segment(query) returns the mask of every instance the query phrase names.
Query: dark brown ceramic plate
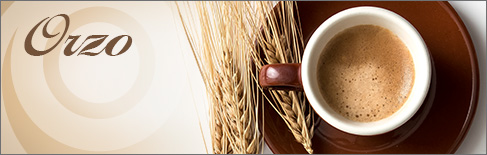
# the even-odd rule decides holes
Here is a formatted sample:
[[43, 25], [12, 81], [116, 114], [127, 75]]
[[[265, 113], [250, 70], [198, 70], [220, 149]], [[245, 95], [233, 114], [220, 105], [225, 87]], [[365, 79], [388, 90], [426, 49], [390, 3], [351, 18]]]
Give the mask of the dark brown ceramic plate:
[[[353, 2], [298, 2], [299, 13], [302, 25], [304, 38], [306, 43], [314, 31], [321, 23], [334, 14], [348, 8], [360, 6], [376, 6], [393, 11], [405, 18], [416, 27], [428, 46], [433, 62], [433, 72], [432, 83], [428, 95], [422, 107], [411, 120], [397, 129], [385, 134], [374, 136], [356, 136], [342, 132], [332, 127], [316, 115], [316, 130], [312, 140], [315, 153], [454, 153], [463, 140], [470, 126], [478, 101], [479, 80], [477, 59], [470, 36], [461, 19], [448, 2]], [[281, 119], [268, 104], [264, 104], [266, 111], [264, 115], [264, 132], [265, 140], [271, 150], [275, 153], [306, 153], [301, 144], [297, 143]]]

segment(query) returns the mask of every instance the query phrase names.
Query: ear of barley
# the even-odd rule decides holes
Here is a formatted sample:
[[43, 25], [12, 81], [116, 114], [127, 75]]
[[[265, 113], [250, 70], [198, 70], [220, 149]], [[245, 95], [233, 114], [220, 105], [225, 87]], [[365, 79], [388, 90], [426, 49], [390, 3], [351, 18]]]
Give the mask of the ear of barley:
[[246, 11], [250, 6], [249, 2], [186, 2], [184, 7], [195, 8], [196, 12], [189, 12], [187, 17], [183, 17], [179, 4], [178, 8], [182, 22], [206, 88], [210, 110], [210, 129], [212, 137], [212, 143], [213, 153], [243, 153], [247, 154], [252, 153], [260, 153], [262, 146], [262, 137], [258, 129], [257, 119], [256, 114], [258, 110], [257, 101], [255, 94], [256, 90], [253, 86], [251, 70], [250, 55], [255, 45], [250, 39], [252, 39], [249, 34], [253, 34], [251, 27], [248, 22], [250, 17]]
[[[259, 48], [264, 53], [262, 58], [260, 53], [253, 53], [252, 56], [258, 68], [266, 64], [285, 63], [297, 63], [301, 62], [301, 49], [304, 44], [302, 40], [301, 28], [299, 21], [295, 16], [296, 10], [295, 2], [281, 2], [278, 6], [277, 11], [272, 12], [272, 5], [267, 2], [261, 2], [259, 6], [260, 15], [266, 15], [260, 18], [262, 25], [263, 32], [257, 37]], [[301, 143], [308, 153], [313, 153], [311, 140], [313, 135], [314, 129], [313, 116], [311, 108], [305, 104], [305, 97], [302, 92], [294, 91], [270, 90], [270, 97], [269, 102], [282, 118], [295, 138], [297, 142]]]
[[[282, 2], [279, 9], [271, 14], [273, 6], [271, 2], [256, 2], [252, 4], [248, 2], [196, 2], [197, 17], [190, 17], [191, 21], [186, 21], [180, 16], [202, 76], [204, 80], [210, 105], [211, 128], [213, 149], [214, 153], [259, 153], [262, 147], [261, 136], [258, 131], [257, 117], [259, 97], [254, 97], [259, 93], [255, 91], [263, 89], [254, 87], [258, 76], [252, 74], [257, 71], [250, 71], [251, 65], [255, 65], [258, 71], [263, 64], [301, 62], [300, 51], [303, 45], [299, 22], [294, 16], [294, 2]], [[305, 97], [303, 93], [294, 91], [271, 91], [270, 96], [267, 100], [283, 119], [298, 142], [302, 144], [309, 153], [313, 153], [311, 146], [311, 140], [314, 126], [310, 107], [304, 104]], [[263, 58], [255, 47], [263, 49]], [[249, 53], [253, 60], [254, 64], [249, 63]], [[195, 25], [199, 24], [199, 29]]]

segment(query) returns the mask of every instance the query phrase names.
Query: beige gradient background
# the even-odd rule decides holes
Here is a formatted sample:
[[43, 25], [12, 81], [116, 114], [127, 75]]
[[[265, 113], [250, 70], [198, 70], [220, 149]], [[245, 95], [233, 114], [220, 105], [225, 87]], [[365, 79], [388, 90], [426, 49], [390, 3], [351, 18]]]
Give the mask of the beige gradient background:
[[[186, 54], [188, 45], [177, 36], [184, 36], [178, 26], [178, 19], [174, 19], [175, 7], [174, 2], [6, 2], [2, 1], [1, 58], [2, 65], [1, 136], [1, 153], [207, 153], [197, 111], [198, 107], [193, 101], [204, 96], [193, 96], [191, 85], [197, 75], [193, 63]], [[31, 56], [25, 52], [24, 44], [27, 33], [39, 22], [46, 17], [52, 17], [58, 14], [68, 14], [70, 21], [68, 32], [59, 45], [52, 51], [42, 56]], [[94, 56], [73, 55], [67, 57], [63, 53], [66, 37], [70, 35], [82, 35], [73, 47], [77, 48], [88, 35], [109, 35], [103, 45], [116, 36], [125, 34], [131, 36], [133, 43], [128, 51], [118, 56], [108, 56], [104, 53]], [[37, 30], [33, 40], [33, 46], [37, 49], [45, 49], [55, 44], [61, 36], [45, 40], [40, 33], [42, 27]], [[63, 32], [66, 23], [60, 18], [54, 18], [48, 26], [48, 32]], [[126, 40], [122, 39], [115, 47], [114, 51], [120, 51]], [[193, 94], [204, 94], [199, 91]], [[102, 50], [100, 47], [93, 50]]]
[[[1, 1], [1, 131], [1, 154], [20, 153], [155, 153], [211, 153], [206, 108], [204, 86], [184, 34], [173, 2], [9, 2]], [[110, 58], [103, 53], [95, 57], [79, 56], [63, 56], [64, 42], [47, 55], [37, 57], [28, 55], [23, 46], [26, 35], [41, 19], [67, 13], [71, 22], [67, 35], [82, 35], [75, 48], [89, 35], [104, 34], [110, 35], [108, 39], [124, 34], [130, 35], [133, 39], [132, 47], [124, 54]], [[468, 29], [476, 48], [480, 66], [481, 82], [479, 105], [471, 127], [464, 141], [456, 153], [469, 154], [476, 153], [485, 154], [486, 150], [486, 73], [485, 2], [470, 2], [450, 1]], [[47, 40], [39, 36], [39, 31], [34, 37], [34, 48], [42, 49], [56, 42], [58, 38]], [[58, 31], [64, 28], [63, 21], [56, 18], [48, 27], [48, 31]], [[263, 153], [272, 153], [266, 146]], [[117, 45], [115, 51], [121, 47]]]

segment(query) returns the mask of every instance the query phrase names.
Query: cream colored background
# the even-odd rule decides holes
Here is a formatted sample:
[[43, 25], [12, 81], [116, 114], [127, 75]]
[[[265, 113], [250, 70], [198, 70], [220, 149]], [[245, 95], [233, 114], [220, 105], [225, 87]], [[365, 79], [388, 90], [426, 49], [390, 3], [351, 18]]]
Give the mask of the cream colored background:
[[[2, 84], [1, 117], [1, 153], [184, 153], [208, 153], [203, 139], [209, 137], [205, 103], [204, 88], [187, 43], [172, 2], [16, 2], [9, 6], [7, 2], [2, 1], [1, 44]], [[65, 57], [58, 48], [42, 57], [34, 57], [26, 54], [23, 45], [26, 33], [40, 20], [62, 13], [73, 14], [83, 9], [96, 7], [105, 7], [109, 10], [123, 12], [113, 17], [133, 22], [124, 24], [120, 23], [92, 22], [69, 16], [72, 22], [79, 21], [80, 27], [71, 26], [71, 34], [89, 35], [96, 34], [109, 34], [113, 36], [123, 34], [132, 35], [134, 42], [130, 50], [126, 53], [116, 57], [109, 57], [102, 54], [96, 57], [76, 56]], [[469, 132], [457, 153], [486, 153], [486, 73], [485, 2], [449, 2], [456, 10], [469, 30], [476, 49], [480, 67], [481, 82], [479, 104], [475, 117]], [[15, 31], [16, 32], [12, 48], [10, 65], [14, 90], [21, 102], [16, 105], [11, 102], [6, 103], [3, 89], [4, 85], [6, 50]], [[150, 75], [149, 79], [137, 102], [117, 101], [133, 88], [138, 75]], [[58, 64], [48, 64], [57, 66], [58, 74], [47, 74], [62, 80], [56, 83], [65, 85], [67, 92], [60, 92], [55, 89], [51, 90], [47, 81], [46, 72], [51, 73], [52, 68], [44, 68], [45, 63], [56, 60]], [[74, 104], [60, 103], [55, 94], [62, 95], [70, 92], [86, 104]], [[41, 48], [46, 45], [47, 40], [38, 39], [35, 47]], [[109, 111], [84, 110], [93, 107], [112, 109]], [[25, 119], [30, 121], [17, 121], [15, 125], [8, 120]], [[140, 66], [153, 66], [149, 71]], [[263, 153], [272, 153], [266, 146]], [[206, 147], [211, 150], [208, 140]], [[139, 25], [139, 28], [126, 25]], [[11, 109], [6, 109], [5, 103]], [[153, 65], [146, 65], [152, 61]], [[8, 7], [8, 12], [3, 8]]]
[[[2, 153], [206, 153], [195, 104], [195, 97], [191, 96], [190, 77], [196, 76], [188, 73], [197, 73], [186, 66], [194, 66], [191, 58], [181, 51], [189, 51], [185, 40], [180, 41], [184, 35], [179, 29], [173, 2], [14, 2], [6, 11], [2, 10], [2, 40], [1, 44], [2, 58], [1, 152]], [[97, 56], [65, 56], [61, 50], [66, 36], [59, 47], [44, 56], [31, 56], [25, 52], [23, 44], [28, 31], [42, 19], [64, 13], [70, 16], [71, 25], [67, 34], [82, 35], [80, 39], [89, 35], [100, 34], [108, 34], [112, 38], [118, 35], [127, 34], [133, 37], [133, 44], [126, 53], [113, 57], [108, 56], [104, 53]], [[59, 38], [47, 40], [38, 35], [34, 40], [34, 47], [41, 49], [54, 42]], [[57, 24], [63, 30], [64, 22], [58, 18], [47, 27], [49, 31], [55, 30]], [[3, 78], [9, 75], [7, 71], [11, 71], [11, 77], [14, 89], [5, 89], [8, 78]], [[6, 55], [8, 44], [12, 43], [10, 56]], [[9, 94], [9, 90], [16, 94], [16, 96]], [[82, 39], [75, 46], [80, 46]], [[121, 48], [119, 44], [114, 51]], [[17, 95], [18, 102], [14, 100]]]

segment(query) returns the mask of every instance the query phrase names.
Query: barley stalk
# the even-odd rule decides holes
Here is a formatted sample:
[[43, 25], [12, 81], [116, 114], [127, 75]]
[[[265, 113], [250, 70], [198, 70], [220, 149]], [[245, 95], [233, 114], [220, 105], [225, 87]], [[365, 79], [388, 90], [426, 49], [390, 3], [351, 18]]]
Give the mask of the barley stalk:
[[[300, 29], [299, 21], [296, 21], [294, 15], [294, 2], [282, 2], [279, 6], [280, 11], [272, 12], [271, 11], [268, 3], [263, 2], [260, 8], [266, 18], [259, 18], [265, 20], [260, 23], [264, 23], [263, 27], [264, 33], [258, 37], [260, 47], [264, 53], [264, 57], [260, 57], [259, 53], [253, 54], [254, 61], [259, 68], [265, 64], [286, 63], [299, 63], [301, 60], [300, 54], [301, 50], [300, 47], [303, 47], [302, 36]], [[305, 98], [303, 92], [292, 91], [270, 90], [272, 101], [269, 101], [277, 112], [284, 120], [297, 142], [301, 143], [307, 152], [312, 154], [313, 152], [311, 140], [313, 135], [314, 127], [312, 120], [312, 109], [306, 115], [306, 109], [310, 109], [309, 105], [305, 105], [304, 100]]]
[[262, 146], [262, 137], [258, 130], [256, 111], [258, 110], [257, 101], [254, 95], [256, 90], [252, 85], [251, 81], [250, 64], [250, 52], [255, 45], [250, 41], [251, 30], [246, 22], [250, 18], [246, 14], [245, 10], [250, 6], [247, 2], [196, 2], [191, 4], [195, 6], [197, 17], [190, 16], [184, 19], [179, 6], [178, 8], [183, 25], [205, 84], [210, 107], [210, 129], [212, 137], [212, 143], [213, 153], [221, 154], [234, 153], [260, 153]]
[[[250, 70], [250, 55], [255, 65], [258, 70], [265, 64], [300, 62], [300, 47], [303, 47], [299, 22], [295, 20], [293, 10], [295, 4], [291, 2], [285, 2], [280, 5], [281, 9], [271, 14], [272, 2], [257, 2], [252, 5], [248, 2], [196, 2], [197, 17], [191, 17], [192, 22], [184, 21], [180, 11], [180, 16], [190, 43], [201, 74], [204, 80], [210, 105], [210, 111], [213, 153], [259, 153], [262, 147], [261, 136], [257, 129], [258, 127], [256, 115], [258, 108], [259, 97], [255, 97], [257, 88], [253, 87], [257, 77]], [[309, 153], [313, 153], [311, 146], [311, 139], [313, 134], [312, 113], [305, 110], [311, 111], [309, 106], [304, 105], [304, 94], [296, 91], [271, 91], [271, 104], [285, 122], [298, 142], [302, 144]], [[264, 57], [260, 57], [255, 47], [259, 47], [264, 50]], [[201, 28], [194, 30], [196, 26], [191, 25], [199, 22]], [[262, 28], [264, 33], [260, 33]]]

